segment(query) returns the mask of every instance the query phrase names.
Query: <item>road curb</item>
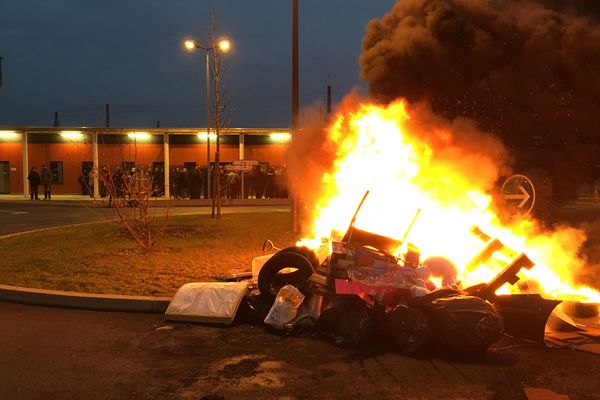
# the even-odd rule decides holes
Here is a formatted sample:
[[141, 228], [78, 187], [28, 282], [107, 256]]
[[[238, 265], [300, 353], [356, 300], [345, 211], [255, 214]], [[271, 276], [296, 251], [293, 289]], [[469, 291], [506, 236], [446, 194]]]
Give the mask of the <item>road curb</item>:
[[133, 312], [163, 314], [166, 310], [171, 300], [171, 297], [159, 297], [114, 295], [96, 294], [50, 290], [4, 285], [0, 284], [0, 301], [20, 303], [44, 306], [70, 308], [103, 311]]

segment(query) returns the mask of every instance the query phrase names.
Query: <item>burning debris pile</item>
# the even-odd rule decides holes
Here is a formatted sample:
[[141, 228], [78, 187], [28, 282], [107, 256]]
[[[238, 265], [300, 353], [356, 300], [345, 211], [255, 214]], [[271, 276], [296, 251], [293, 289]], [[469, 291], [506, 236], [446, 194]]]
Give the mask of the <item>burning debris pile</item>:
[[530, 218], [511, 219], [503, 217], [491, 194], [496, 181], [508, 168], [506, 152], [500, 142], [480, 133], [467, 121], [444, 122], [422, 108], [410, 110], [403, 100], [386, 106], [349, 102], [316, 145], [331, 162], [321, 171], [319, 188], [312, 191], [316, 198], [311, 199], [304, 238], [294, 245], [255, 259], [252, 266], [259, 293], [247, 293], [247, 285], [240, 287], [234, 301], [226, 303], [239, 308], [238, 317], [257, 323], [264, 322], [291, 334], [302, 327], [330, 338], [337, 344], [353, 347], [369, 342], [386, 343], [392, 350], [405, 354], [419, 354], [436, 349], [462, 353], [483, 351], [505, 333], [515, 337], [542, 341], [548, 316], [561, 300], [600, 302], [597, 290], [575, 284], [575, 275], [587, 263], [578, 253], [585, 238], [582, 232], [566, 226], [547, 231]]
[[[412, 354], [433, 348], [443, 342], [446, 350], [463, 351], [481, 351], [498, 339], [504, 331], [512, 336], [541, 341], [549, 314], [561, 300], [599, 302], [597, 290], [573, 284], [576, 273], [586, 265], [578, 250], [585, 239], [581, 231], [566, 226], [547, 232], [531, 218], [513, 219], [502, 217], [490, 194], [498, 177], [508, 170], [506, 152], [500, 143], [481, 134], [465, 120], [447, 124], [420, 108], [410, 111], [403, 100], [386, 106], [363, 103], [350, 106], [338, 116], [319, 145], [319, 149], [333, 149], [331, 166], [322, 173], [321, 186], [310, 219], [309, 234], [295, 246], [280, 250], [265, 263], [258, 276], [261, 298], [271, 304], [282, 286], [293, 285], [303, 292], [311, 306], [300, 307], [299, 318], [280, 325], [290, 332], [310, 319], [316, 330], [332, 338], [338, 343], [354, 346], [374, 337], [387, 337], [397, 352]], [[355, 205], [363, 195], [358, 211]]]
[[[343, 237], [365, 192], [370, 192], [354, 222], [361, 230], [400, 240], [402, 244], [394, 255], [406, 253], [408, 243], [415, 243], [423, 259], [439, 256], [449, 259], [457, 268], [457, 278], [464, 287], [490, 281], [512, 257], [511, 253], [499, 251], [498, 243], [518, 254], [526, 254], [536, 267], [521, 271], [522, 282], [519, 286], [499, 288], [499, 294], [536, 293], [563, 300], [600, 301], [597, 290], [573, 284], [587, 264], [579, 251], [586, 238], [582, 231], [562, 225], [549, 231], [532, 218], [509, 218], [494, 201], [495, 185], [498, 178], [510, 172], [507, 152], [498, 140], [478, 132], [468, 121], [456, 120], [448, 124], [421, 107], [410, 109], [405, 101], [398, 101], [386, 106], [364, 103], [349, 103], [325, 132], [326, 136], [317, 145], [315, 158], [319, 158], [319, 149], [334, 149], [331, 165], [322, 168], [320, 189], [313, 199], [305, 199], [306, 203], [315, 205], [308, 211], [306, 235], [298, 244], [314, 250], [331, 237]], [[469, 263], [485, 244], [481, 235], [473, 234], [473, 226], [495, 241], [493, 248], [495, 257], [485, 263], [476, 266]], [[296, 182], [296, 191], [302, 192], [301, 184], [316, 185], [305, 181]]]
[[[535, 265], [526, 255], [517, 253], [473, 226], [470, 232], [486, 245], [467, 263], [467, 270], [474, 270], [486, 263], [492, 262], [503, 268], [491, 281], [464, 288], [458, 279], [458, 270], [451, 261], [443, 257], [430, 257], [421, 262], [419, 250], [413, 244], [407, 244], [405, 253], [397, 255], [410, 231], [405, 232], [403, 240], [393, 239], [358, 229], [354, 224], [360, 209], [367, 197], [367, 191], [343, 237], [322, 245], [314, 252], [306, 247], [297, 246], [283, 249], [267, 259], [257, 276], [260, 298], [268, 304], [274, 303], [263, 322], [292, 334], [299, 326], [320, 332], [338, 345], [349, 347], [359, 346], [376, 339], [398, 353], [410, 355], [422, 355], [435, 349], [453, 353], [477, 353], [486, 349], [501, 337], [504, 332], [516, 337], [539, 341], [543, 340], [546, 320], [559, 301], [545, 300], [538, 295], [510, 296], [499, 296], [495, 293], [506, 283], [515, 284], [522, 268], [530, 269]], [[297, 311], [305, 297], [304, 292], [308, 298], [306, 306]], [[249, 305], [262, 301], [248, 296]], [[410, 226], [409, 231], [418, 216], [418, 211]], [[256, 306], [249, 306], [257, 312]]]

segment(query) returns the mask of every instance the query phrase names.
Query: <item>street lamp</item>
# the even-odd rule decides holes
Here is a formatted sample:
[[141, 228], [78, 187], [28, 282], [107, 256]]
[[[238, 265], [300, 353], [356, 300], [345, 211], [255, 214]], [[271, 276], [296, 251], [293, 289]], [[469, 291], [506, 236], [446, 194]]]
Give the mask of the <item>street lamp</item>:
[[228, 53], [231, 49], [231, 41], [226, 38], [220, 38], [213, 46], [209, 47], [202, 46], [198, 44], [193, 40], [185, 40], [184, 46], [190, 53], [196, 49], [200, 49], [205, 51], [206, 95], [206, 120], [207, 130], [206, 134], [207, 146], [207, 198], [210, 198], [212, 194], [211, 185], [210, 156], [210, 79], [210, 58], [209, 60], [210, 51], [217, 49], [224, 54]]

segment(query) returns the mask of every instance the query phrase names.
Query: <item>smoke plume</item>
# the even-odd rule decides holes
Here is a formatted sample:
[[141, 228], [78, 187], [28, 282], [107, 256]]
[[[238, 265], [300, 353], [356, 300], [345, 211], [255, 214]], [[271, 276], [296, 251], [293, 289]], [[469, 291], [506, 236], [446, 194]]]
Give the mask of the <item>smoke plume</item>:
[[363, 42], [363, 51], [360, 58], [361, 76], [369, 85], [370, 94], [379, 101], [389, 102], [402, 96], [412, 102], [427, 101], [435, 112], [448, 120], [465, 117], [475, 120], [481, 129], [501, 138], [516, 157], [516, 169], [541, 177], [550, 178], [553, 201], [558, 205], [568, 199], [583, 182], [600, 176], [598, 169], [600, 97], [600, 24], [597, 18], [600, 7], [593, 1], [463, 0], [401, 0], [383, 18], [370, 21]]

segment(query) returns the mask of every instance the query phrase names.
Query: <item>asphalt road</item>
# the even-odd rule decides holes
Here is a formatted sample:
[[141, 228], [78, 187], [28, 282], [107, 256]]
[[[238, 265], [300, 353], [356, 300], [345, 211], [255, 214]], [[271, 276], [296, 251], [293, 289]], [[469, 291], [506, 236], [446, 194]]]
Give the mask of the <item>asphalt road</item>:
[[[1, 200], [0, 205], [0, 236], [33, 230], [75, 224], [104, 221], [115, 217], [112, 210], [108, 208], [82, 204], [48, 203], [41, 200], [34, 202]], [[582, 223], [595, 221], [600, 218], [600, 204], [592, 201], [575, 201], [564, 207], [561, 211], [561, 217], [565, 220], [577, 225]], [[226, 206], [221, 208], [223, 213], [257, 212], [289, 212], [289, 206]], [[207, 214], [211, 212], [210, 207], [171, 207], [171, 214], [176, 215]], [[150, 208], [153, 212], [161, 213], [161, 208]]]
[[[22, 202], [0, 201], [0, 236], [33, 230], [68, 225], [102, 221], [106, 221], [115, 218], [114, 211], [109, 208], [77, 204], [71, 205], [47, 203], [40, 201], [33, 202]], [[289, 206], [231, 206], [222, 208], [222, 213], [261, 212], [284, 212], [289, 211]], [[211, 207], [171, 207], [171, 215], [211, 214]], [[150, 208], [154, 212], [160, 213], [164, 210], [159, 208]]]
[[540, 345], [504, 343], [481, 358], [469, 362], [438, 359], [415, 359], [393, 354], [362, 354], [340, 349], [320, 339], [303, 337], [285, 337], [245, 323], [237, 323], [227, 328], [167, 323], [158, 315], [95, 312], [0, 303], [0, 399], [20, 400], [117, 399], [349, 399], [524, 399], [531, 388], [551, 390], [577, 400], [599, 399], [600, 393], [600, 357], [581, 352], [546, 349]]

